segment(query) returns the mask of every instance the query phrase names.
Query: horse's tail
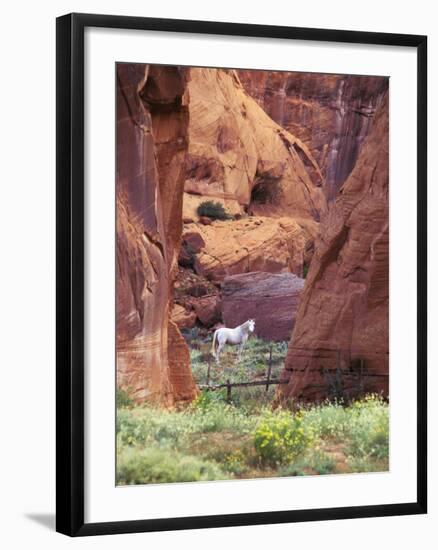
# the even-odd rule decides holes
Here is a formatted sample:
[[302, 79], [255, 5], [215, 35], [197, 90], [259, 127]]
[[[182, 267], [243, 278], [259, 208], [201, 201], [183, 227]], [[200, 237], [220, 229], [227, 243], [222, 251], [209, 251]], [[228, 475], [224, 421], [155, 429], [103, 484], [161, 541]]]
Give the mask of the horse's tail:
[[216, 352], [216, 348], [217, 336], [218, 331], [217, 329], [214, 333], [211, 350], [211, 353], [214, 357]]

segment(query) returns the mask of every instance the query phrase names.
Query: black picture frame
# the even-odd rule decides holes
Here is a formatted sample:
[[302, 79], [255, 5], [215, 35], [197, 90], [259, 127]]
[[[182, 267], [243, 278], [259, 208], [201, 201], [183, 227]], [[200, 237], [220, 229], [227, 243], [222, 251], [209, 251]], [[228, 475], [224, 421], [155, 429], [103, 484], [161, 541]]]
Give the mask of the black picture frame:
[[[264, 524], [427, 513], [427, 418], [426, 413], [427, 391], [427, 216], [426, 204], [427, 126], [427, 37], [423, 36], [214, 22], [84, 14], [68, 14], [57, 19], [56, 55], [57, 59], [57, 129], [56, 173], [57, 181], [57, 305], [56, 436], [57, 486], [56, 509], [56, 530], [70, 536], [77, 536]], [[417, 498], [415, 502], [395, 504], [189, 517], [166, 518], [102, 523], [84, 523], [84, 244], [84, 31], [85, 27], [99, 27], [268, 38], [409, 47], [417, 50], [417, 233], [418, 237], [417, 268], [418, 283], [417, 346]]]

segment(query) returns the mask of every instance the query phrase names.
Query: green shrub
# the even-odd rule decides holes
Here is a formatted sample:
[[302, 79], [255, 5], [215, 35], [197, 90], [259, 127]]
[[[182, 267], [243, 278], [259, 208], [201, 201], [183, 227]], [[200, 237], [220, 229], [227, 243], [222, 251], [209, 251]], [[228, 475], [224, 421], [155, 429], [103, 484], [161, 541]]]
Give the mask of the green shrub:
[[335, 460], [329, 455], [325, 452], [321, 450], [315, 450], [311, 452], [307, 462], [309, 468], [315, 472], [320, 475], [325, 475], [333, 473], [335, 469], [336, 465]]
[[292, 477], [303, 476], [307, 475], [307, 474], [303, 467], [302, 463], [299, 462], [297, 463], [294, 462], [286, 466], [284, 466], [278, 470], [278, 476], [281, 477]]
[[210, 201], [204, 201], [198, 206], [197, 211], [198, 215], [201, 216], [208, 217], [214, 220], [225, 220], [232, 219], [234, 217], [227, 213], [224, 207], [220, 202]]
[[349, 408], [350, 416], [348, 453], [353, 456], [359, 458], [364, 458], [371, 457], [379, 459], [386, 459], [389, 455], [389, 412], [386, 403], [379, 397], [375, 395], [371, 395], [363, 399], [352, 404]]
[[194, 434], [228, 431], [240, 434], [246, 434], [251, 432], [257, 420], [246, 415], [244, 410], [240, 410], [222, 401], [219, 392], [202, 392], [192, 405], [183, 411], [177, 411], [158, 409], [150, 407], [140, 407], [133, 409], [122, 408], [117, 411], [117, 436], [119, 444], [129, 446], [158, 445], [162, 448], [182, 449]]
[[135, 404], [133, 400], [130, 396], [128, 391], [120, 388], [117, 388], [116, 393], [116, 400], [117, 406], [118, 408], [125, 407], [131, 407]]
[[156, 483], [189, 482], [194, 481], [205, 481], [219, 479], [227, 479], [227, 474], [216, 464], [193, 456], [183, 455], [177, 452], [154, 448], [142, 449], [125, 447], [117, 455], [117, 470], [118, 484], [125, 485]]
[[247, 469], [245, 462], [245, 457], [240, 449], [228, 454], [225, 458], [223, 462], [223, 468], [228, 472], [235, 475], [240, 475], [244, 473]]
[[347, 463], [351, 472], [357, 473], [376, 472], [388, 471], [388, 461], [381, 461], [370, 458], [367, 458], [351, 456], [347, 458]]
[[328, 403], [303, 411], [303, 420], [305, 425], [310, 427], [318, 438], [335, 440], [346, 444], [348, 455], [365, 458], [370, 457], [381, 459], [387, 458], [389, 454], [389, 416], [388, 405], [379, 396], [370, 395], [347, 406], [343, 406], [340, 402]]
[[311, 429], [305, 429], [301, 413], [292, 414], [291, 412], [281, 411], [274, 413], [268, 411], [258, 425], [253, 434], [255, 449], [262, 463], [273, 466], [290, 462], [294, 459], [308, 447], [313, 439], [313, 435]]
[[179, 444], [184, 442], [191, 431], [191, 425], [187, 420], [184, 413], [180, 413], [146, 407], [139, 408], [133, 410], [127, 409], [119, 409], [117, 416], [117, 434], [118, 442], [122, 445], [140, 446], [145, 445], [159, 444], [163, 447], [174, 447]]
[[[119, 406], [117, 413], [118, 476], [120, 483], [157, 483], [250, 477], [310, 475], [346, 472], [386, 471], [388, 467], [389, 443], [389, 405], [378, 396], [372, 395], [346, 406], [339, 402], [329, 402], [300, 410], [296, 413], [283, 409], [273, 411], [263, 404], [265, 399], [272, 400], [275, 386], [268, 391], [262, 386], [233, 391], [233, 405], [225, 402], [225, 391], [203, 391], [191, 405], [170, 410], [147, 406]], [[264, 349], [261, 342], [254, 341], [252, 345], [254, 349]]]
[[303, 411], [303, 421], [306, 427], [310, 427], [316, 436], [324, 439], [329, 438], [341, 441], [345, 439], [350, 426], [350, 416], [347, 408], [342, 405], [338, 400], [333, 402], [326, 402]]
[[290, 464], [287, 465], [280, 468], [278, 475], [281, 477], [287, 477], [292, 476], [313, 474], [324, 475], [334, 473], [336, 466], [335, 460], [327, 453], [319, 449], [309, 448], [304, 455]]
[[215, 396], [212, 394], [210, 403], [203, 403], [199, 408], [195, 401], [194, 410], [187, 414], [191, 423], [191, 429], [192, 433], [203, 433], [227, 431], [243, 434], [251, 432], [257, 420], [246, 415], [244, 410], [233, 406], [222, 401], [220, 394]]
[[[193, 409], [202, 411], [203, 412], [207, 412], [207, 410], [212, 409], [216, 404], [221, 403], [226, 404], [226, 392], [225, 388], [223, 389], [214, 391], [204, 390], [201, 391], [193, 402], [191, 406]], [[226, 409], [228, 407], [225, 405]], [[221, 407], [221, 405], [218, 406]]]

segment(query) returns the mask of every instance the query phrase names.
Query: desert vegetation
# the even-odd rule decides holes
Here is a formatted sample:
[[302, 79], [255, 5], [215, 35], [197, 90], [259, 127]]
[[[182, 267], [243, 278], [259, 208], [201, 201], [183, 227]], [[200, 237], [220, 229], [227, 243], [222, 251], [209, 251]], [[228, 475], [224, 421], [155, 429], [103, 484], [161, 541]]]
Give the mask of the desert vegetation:
[[[136, 406], [125, 392], [118, 392], [117, 437], [117, 480], [119, 484], [139, 484], [236, 479], [382, 471], [388, 470], [388, 445], [389, 425], [388, 404], [378, 395], [370, 395], [350, 403], [339, 401], [327, 401], [311, 406], [289, 403], [288, 408], [272, 407], [275, 387], [256, 386], [233, 391], [231, 402], [227, 402], [226, 390], [222, 389], [216, 391], [202, 390], [194, 402], [186, 406], [168, 410], [147, 405]], [[281, 370], [287, 349], [286, 342], [271, 343], [257, 338], [251, 338], [240, 363], [233, 369], [236, 351], [230, 348], [224, 354], [221, 366], [210, 365], [210, 382], [216, 384], [230, 379], [234, 382], [266, 378], [266, 364], [270, 354], [272, 358], [272, 378], [276, 377]], [[191, 344], [191, 356], [194, 375], [199, 385], [205, 384], [209, 360], [209, 340], [192, 330], [186, 336]]]
[[[195, 328], [190, 331], [185, 331], [190, 350], [192, 370], [197, 383], [202, 386], [209, 382], [212, 385], [226, 384], [228, 382], [235, 383], [264, 380], [267, 378], [269, 364], [271, 360], [271, 379], [276, 379], [280, 376], [287, 350], [287, 342], [271, 342], [255, 337], [251, 337], [246, 344], [241, 360], [237, 362], [237, 349], [226, 346], [220, 360], [220, 364], [216, 364], [211, 353], [211, 336]], [[263, 386], [248, 387], [232, 392], [232, 400], [235, 406], [242, 405], [248, 408], [259, 408], [262, 404], [269, 405], [273, 401], [275, 393], [275, 385], [270, 385], [267, 389]], [[207, 378], [209, 366], [210, 370], [209, 381]]]
[[202, 202], [198, 207], [197, 210], [198, 215], [201, 216], [207, 217], [213, 220], [226, 220], [233, 219], [233, 216], [230, 215], [219, 201], [212, 201], [210, 200]]
[[203, 391], [191, 405], [181, 410], [167, 410], [124, 403], [117, 412], [117, 472], [119, 485], [254, 478], [383, 471], [388, 470], [388, 404], [377, 396], [371, 395], [347, 405], [339, 402], [322, 404], [294, 411], [283, 409], [273, 410], [265, 405], [257, 409], [242, 402], [226, 403], [224, 393]]

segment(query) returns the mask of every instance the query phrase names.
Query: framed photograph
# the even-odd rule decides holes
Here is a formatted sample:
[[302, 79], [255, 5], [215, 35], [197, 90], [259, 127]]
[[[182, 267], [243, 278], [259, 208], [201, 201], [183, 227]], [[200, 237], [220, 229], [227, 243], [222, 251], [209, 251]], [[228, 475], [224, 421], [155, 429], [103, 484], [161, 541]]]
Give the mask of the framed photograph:
[[70, 13], [57, 19], [57, 531], [74, 536], [427, 513], [426, 400], [426, 180], [427, 40], [422, 36]]

